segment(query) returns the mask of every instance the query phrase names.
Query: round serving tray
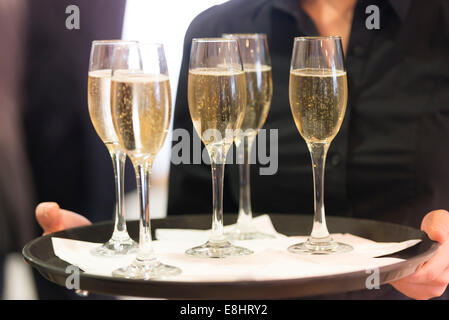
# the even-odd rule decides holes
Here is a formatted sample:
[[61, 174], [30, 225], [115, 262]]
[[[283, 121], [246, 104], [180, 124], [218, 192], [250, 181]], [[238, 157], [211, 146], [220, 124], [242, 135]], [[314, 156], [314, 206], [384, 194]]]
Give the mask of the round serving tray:
[[[203, 282], [150, 281], [136, 280], [99, 276], [84, 273], [80, 273], [80, 289], [92, 292], [111, 295], [122, 295], [161, 298], [188, 299], [266, 299], [297, 298], [365, 289], [367, 275], [365, 271], [358, 271], [323, 277], [316, 277], [263, 281]], [[406, 260], [380, 268], [380, 283], [383, 284], [406, 276], [414, 272], [418, 266], [432, 257], [438, 247], [437, 243], [432, 241], [421, 231], [408, 227], [390, 223], [368, 220], [331, 216], [326, 219], [331, 233], [349, 233], [379, 242], [397, 242], [412, 239], [422, 239], [420, 243], [407, 249], [388, 256]], [[24, 259], [35, 268], [47, 279], [64, 287], [68, 275], [65, 271], [68, 264], [54, 255], [51, 237], [56, 237], [100, 243], [107, 241], [111, 234], [112, 222], [106, 222], [65, 230], [35, 239], [26, 245], [23, 250]], [[313, 218], [311, 216], [291, 214], [276, 214], [270, 216], [277, 231], [288, 236], [306, 235], [310, 232]], [[186, 215], [152, 220], [152, 229], [161, 228], [173, 228], [208, 229], [211, 223], [209, 215]], [[138, 238], [138, 221], [128, 221], [128, 231], [134, 239]], [[235, 223], [237, 216], [225, 214], [225, 224]]]

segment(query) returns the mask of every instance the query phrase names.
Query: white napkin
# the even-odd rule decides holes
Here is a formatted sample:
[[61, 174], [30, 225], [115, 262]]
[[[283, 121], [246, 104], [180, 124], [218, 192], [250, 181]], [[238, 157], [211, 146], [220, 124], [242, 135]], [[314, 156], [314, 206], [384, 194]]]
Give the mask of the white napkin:
[[[157, 230], [157, 237], [164, 239], [153, 241], [154, 248], [161, 262], [181, 268], [182, 274], [170, 279], [176, 281], [229, 281], [252, 280], [270, 280], [332, 275], [349, 272], [367, 270], [403, 261], [396, 258], [374, 258], [376, 257], [397, 252], [421, 242], [417, 239], [396, 243], [381, 243], [348, 234], [332, 234], [333, 238], [337, 241], [352, 245], [355, 249], [349, 253], [330, 255], [315, 255], [311, 256], [294, 254], [287, 251], [288, 246], [300, 242], [305, 241], [308, 237], [288, 237], [277, 234], [268, 216], [262, 216], [254, 219], [259, 231], [276, 234], [276, 239], [235, 241], [236, 245], [244, 246], [254, 251], [253, 255], [220, 259], [209, 259], [189, 257], [183, 253], [189, 248], [204, 243], [207, 239], [207, 231], [193, 230], [178, 230], [174, 231], [169, 229]], [[136, 255], [130, 255], [123, 257], [95, 257], [89, 251], [101, 244], [58, 238], [52, 238], [53, 248], [56, 256], [88, 273], [97, 275], [110, 276], [113, 270], [130, 264]]]
[[[211, 230], [183, 229], [173, 229], [175, 228], [168, 229], [160, 228], [155, 230], [155, 235], [157, 240], [171, 240], [175, 239], [180, 240], [195, 240], [200, 243], [202, 242], [206, 242], [209, 238]], [[277, 232], [274, 227], [268, 214], [264, 214], [259, 216], [252, 219], [253, 225], [257, 231], [261, 231], [268, 234], [272, 235], [276, 238], [285, 238], [286, 236]], [[232, 232], [236, 224], [231, 225], [225, 226], [223, 227], [224, 232]]]

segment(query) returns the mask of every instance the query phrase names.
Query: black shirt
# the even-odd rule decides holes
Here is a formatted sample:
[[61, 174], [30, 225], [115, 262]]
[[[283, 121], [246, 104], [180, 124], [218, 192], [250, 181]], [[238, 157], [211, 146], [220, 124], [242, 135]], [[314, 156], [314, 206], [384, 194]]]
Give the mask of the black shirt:
[[[416, 0], [367, 1], [359, 0], [355, 9], [345, 61], [348, 77], [349, 98], [346, 114], [340, 131], [332, 143], [328, 154], [325, 176], [325, 203], [327, 215], [341, 215], [396, 222], [418, 228], [425, 214], [434, 209], [449, 209], [449, 2], [445, 0], [420, 1]], [[196, 17], [187, 31], [175, 109], [174, 128], [193, 129], [187, 103], [187, 78], [191, 39], [195, 37], [214, 37], [226, 33], [267, 33], [271, 56], [274, 88], [271, 107], [264, 129], [279, 129], [279, 170], [274, 176], [262, 176], [257, 174], [258, 165], [252, 165], [251, 185], [254, 211], [258, 213], [313, 213], [313, 192], [312, 171], [309, 152], [293, 121], [288, 98], [289, 71], [294, 36], [318, 35], [317, 29], [310, 17], [299, 7], [297, 0], [232, 0], [222, 5], [213, 7]], [[168, 210], [169, 214], [196, 213], [210, 213], [212, 206], [211, 177], [209, 165], [171, 165]], [[228, 165], [225, 180], [224, 203], [225, 212], [238, 212], [238, 171], [235, 165]], [[368, 30], [365, 25], [366, 17], [365, 8], [373, 3], [380, 8], [380, 29]]]

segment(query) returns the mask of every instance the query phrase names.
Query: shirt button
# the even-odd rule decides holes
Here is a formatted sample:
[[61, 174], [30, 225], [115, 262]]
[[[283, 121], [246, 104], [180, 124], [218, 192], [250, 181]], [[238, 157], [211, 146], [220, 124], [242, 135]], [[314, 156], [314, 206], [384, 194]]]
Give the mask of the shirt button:
[[333, 154], [335, 155], [331, 156], [331, 165], [335, 167], [337, 167], [341, 162], [341, 156], [338, 154]]

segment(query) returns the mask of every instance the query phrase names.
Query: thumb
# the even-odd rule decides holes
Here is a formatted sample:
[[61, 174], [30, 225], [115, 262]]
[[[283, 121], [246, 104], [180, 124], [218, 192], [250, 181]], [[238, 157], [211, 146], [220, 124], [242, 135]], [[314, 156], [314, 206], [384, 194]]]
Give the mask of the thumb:
[[421, 229], [428, 234], [429, 238], [442, 244], [449, 239], [449, 212], [445, 210], [437, 210], [429, 212], [424, 218], [421, 225]]
[[82, 216], [76, 213], [67, 210], [61, 209], [57, 203], [53, 202], [44, 202], [39, 204], [36, 208], [36, 218], [38, 222], [44, 231], [44, 235], [62, 230], [69, 228], [86, 225], [90, 224], [89, 220]]

